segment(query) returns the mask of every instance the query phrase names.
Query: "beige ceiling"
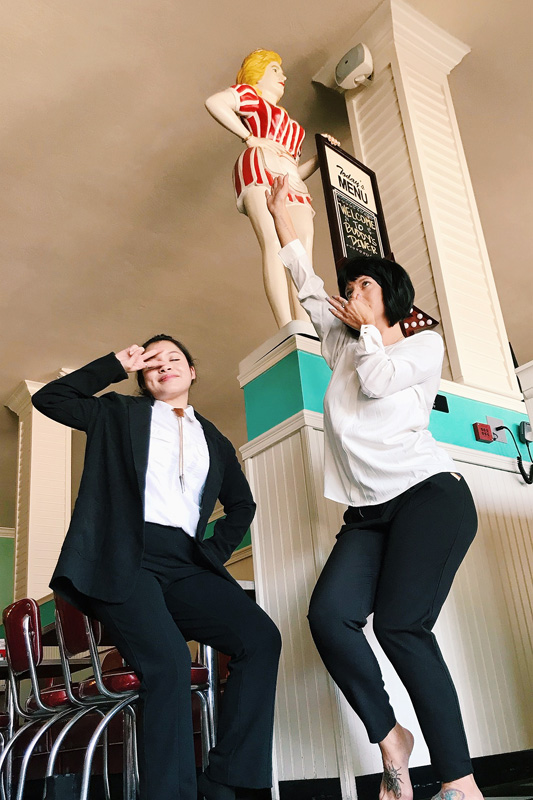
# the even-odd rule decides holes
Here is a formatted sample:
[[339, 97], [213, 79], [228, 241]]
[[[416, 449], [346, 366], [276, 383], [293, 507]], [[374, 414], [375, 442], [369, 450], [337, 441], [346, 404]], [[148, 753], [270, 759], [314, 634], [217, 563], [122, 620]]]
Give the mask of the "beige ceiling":
[[[310, 155], [315, 131], [329, 130], [351, 151], [343, 98], [311, 84], [312, 75], [350, 38], [378, 5], [378, 0], [271, 0], [267, 3], [110, 0], [74, 3], [70, 0], [49, 0], [42, 4], [4, 0], [0, 52], [2, 184], [1, 240], [3, 349], [0, 361], [2, 406], [22, 379], [48, 381], [64, 366], [74, 368], [100, 355], [162, 331], [181, 337], [197, 357], [200, 378], [192, 402], [240, 447], [246, 440], [242, 395], [236, 379], [239, 361], [276, 330], [262, 289], [259, 252], [248, 221], [234, 207], [230, 175], [240, 144], [209, 117], [202, 103], [208, 95], [231, 84], [244, 54], [259, 46], [280, 51], [289, 79], [283, 103], [309, 133], [303, 157]], [[450, 76], [451, 89], [509, 335], [520, 363], [533, 359], [533, 343], [529, 327], [533, 288], [529, 238], [532, 226], [530, 133], [533, 128], [530, 42], [533, 25], [533, 2], [526, 0], [411, 0], [411, 5], [473, 49]], [[15, 525], [16, 417], [3, 406], [0, 412], [0, 526]], [[333, 269], [319, 181], [316, 175], [308, 182], [317, 208], [315, 261], [333, 289]]]

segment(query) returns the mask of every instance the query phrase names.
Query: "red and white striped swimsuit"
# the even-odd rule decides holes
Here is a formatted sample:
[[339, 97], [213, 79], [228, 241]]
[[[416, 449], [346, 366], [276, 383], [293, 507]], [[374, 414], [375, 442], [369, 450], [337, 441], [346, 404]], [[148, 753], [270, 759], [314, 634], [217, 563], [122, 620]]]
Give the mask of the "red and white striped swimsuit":
[[281, 144], [286, 149], [286, 155], [279, 156], [271, 151], [258, 147], [247, 148], [239, 157], [234, 167], [233, 174], [234, 185], [238, 210], [245, 214], [244, 197], [248, 186], [272, 186], [274, 176], [288, 174], [290, 191], [288, 197], [288, 204], [307, 204], [311, 207], [311, 198], [305, 184], [299, 176], [297, 168], [305, 131], [296, 121], [292, 120], [286, 110], [270, 103], [259, 96], [252, 86], [245, 84], [239, 84], [231, 87], [236, 99], [236, 112], [253, 136], [271, 139]]

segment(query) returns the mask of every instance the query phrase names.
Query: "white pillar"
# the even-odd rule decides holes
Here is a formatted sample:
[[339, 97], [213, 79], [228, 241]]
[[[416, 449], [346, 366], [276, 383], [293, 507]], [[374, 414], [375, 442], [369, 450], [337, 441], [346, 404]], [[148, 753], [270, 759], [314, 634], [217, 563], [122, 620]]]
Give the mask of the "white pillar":
[[348, 91], [345, 96], [356, 157], [376, 172], [392, 250], [396, 259], [410, 271], [417, 292], [417, 304], [441, 320], [449, 358], [442, 376], [465, 386], [487, 390], [501, 397], [520, 398], [501, 311], [448, 85], [448, 74], [471, 49], [432, 23], [402, 0], [385, 0], [341, 52], [314, 79], [331, 87], [332, 64], [359, 41], [370, 47], [374, 62], [374, 75], [371, 87]]
[[516, 373], [519, 379], [524, 398], [527, 411], [531, 425], [533, 426], [533, 361], [530, 361], [516, 369]]
[[48, 585], [69, 523], [71, 512], [71, 429], [50, 420], [32, 407], [31, 397], [43, 384], [24, 380], [17, 388], [6, 404], [19, 418], [19, 437], [18, 448], [14, 594], [15, 600], [28, 595], [37, 599], [49, 593]]

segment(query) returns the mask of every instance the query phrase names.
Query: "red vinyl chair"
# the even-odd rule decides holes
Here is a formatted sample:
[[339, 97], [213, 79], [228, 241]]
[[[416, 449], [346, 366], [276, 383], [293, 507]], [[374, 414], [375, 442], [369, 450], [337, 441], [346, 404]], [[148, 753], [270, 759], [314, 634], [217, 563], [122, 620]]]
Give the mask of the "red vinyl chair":
[[[0, 784], [2, 780], [2, 771], [7, 764], [6, 779], [9, 785], [9, 761], [15, 745], [33, 726], [37, 728], [24, 749], [15, 800], [22, 800], [26, 775], [30, 758], [41, 737], [58, 721], [72, 714], [74, 709], [63, 686], [52, 686], [40, 689], [37, 671], [43, 657], [40, 612], [37, 603], [28, 597], [15, 602], [4, 609], [3, 616], [8, 664], [10, 697], [14, 706], [14, 713], [27, 721], [10, 736], [0, 756]], [[24, 706], [21, 701], [20, 686], [21, 680], [30, 678], [32, 692]], [[6, 796], [11, 799], [12, 793], [11, 786], [6, 785]]]
[[[135, 742], [135, 717], [134, 706], [137, 700], [140, 681], [132, 668], [123, 666], [102, 670], [98, 648], [102, 633], [101, 624], [84, 615], [56, 594], [56, 625], [66, 687], [72, 684], [69, 661], [73, 657], [87, 651], [91, 656], [93, 676], [81, 682], [73, 696], [79, 704], [101, 705], [107, 708], [88, 745], [84, 765], [80, 800], [87, 800], [93, 759], [97, 745], [112, 719], [124, 712], [124, 800], [135, 800], [138, 778]], [[202, 711], [202, 758], [204, 767], [211, 744], [211, 724], [207, 694], [209, 688], [207, 667], [194, 662], [191, 667], [191, 692], [199, 698]]]

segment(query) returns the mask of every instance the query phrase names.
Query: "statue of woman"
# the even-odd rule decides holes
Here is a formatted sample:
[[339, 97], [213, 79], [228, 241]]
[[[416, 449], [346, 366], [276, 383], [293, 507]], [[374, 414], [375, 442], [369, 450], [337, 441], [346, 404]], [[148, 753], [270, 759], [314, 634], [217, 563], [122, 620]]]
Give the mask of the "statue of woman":
[[314, 212], [308, 190], [304, 182], [317, 168], [318, 161], [316, 156], [299, 166], [299, 159], [305, 131], [278, 103], [283, 95], [286, 80], [279, 55], [272, 51], [257, 49], [246, 57], [237, 76], [235, 85], [208, 98], [206, 102], [207, 110], [219, 123], [242, 140], [246, 147], [235, 164], [233, 174], [237, 209], [249, 217], [261, 248], [265, 292], [279, 328], [294, 319], [308, 319], [298, 301], [296, 291], [278, 255], [280, 245], [271, 216], [267, 209], [265, 190], [269, 190], [276, 176], [288, 175], [289, 189], [287, 204], [292, 221], [308, 254], [312, 257]]

